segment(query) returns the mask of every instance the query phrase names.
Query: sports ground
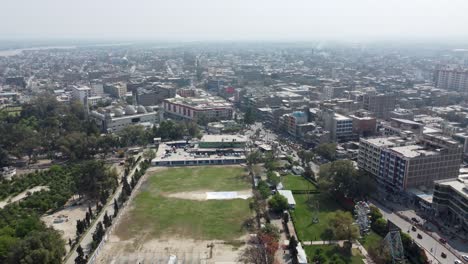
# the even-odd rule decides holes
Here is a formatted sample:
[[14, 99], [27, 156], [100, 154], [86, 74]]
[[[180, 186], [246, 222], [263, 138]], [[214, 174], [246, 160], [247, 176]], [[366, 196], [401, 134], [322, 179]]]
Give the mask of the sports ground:
[[251, 192], [251, 184], [245, 169], [239, 166], [211, 166], [205, 167], [166, 168], [146, 175], [140, 187], [122, 217], [117, 224], [115, 231], [109, 240], [110, 249], [105, 250], [102, 262], [111, 261], [113, 256], [118, 255], [126, 256], [141, 252], [151, 255], [174, 254], [183, 255], [192, 254], [194, 258], [203, 258], [207, 253], [207, 245], [215, 242], [214, 253], [214, 260], [218, 254], [222, 258], [216, 261], [234, 261], [237, 254], [236, 249], [246, 238], [247, 233], [243, 227], [243, 223], [253, 215], [249, 207], [250, 199], [211, 200], [199, 199], [207, 192], [228, 192], [236, 191], [244, 193]]

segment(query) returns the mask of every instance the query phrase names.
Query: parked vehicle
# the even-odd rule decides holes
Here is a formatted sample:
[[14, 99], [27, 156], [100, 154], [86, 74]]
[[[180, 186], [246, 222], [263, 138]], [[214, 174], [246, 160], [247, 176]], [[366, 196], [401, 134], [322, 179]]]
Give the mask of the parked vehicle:
[[416, 231], [417, 230], [415, 226], [412, 226], [411, 230], [414, 231]]
[[418, 219], [414, 217], [412, 217], [411, 220], [417, 223], [421, 222], [418, 220], [420, 219]]
[[418, 233], [417, 236], [418, 239], [422, 239], [422, 235]]
[[463, 255], [462, 258], [466, 261], [468, 261], [468, 255]]
[[441, 255], [442, 258], [446, 258], [447, 257], [446, 253], [442, 252]]
[[439, 241], [444, 244], [448, 241], [447, 240], [443, 238], [439, 238]]

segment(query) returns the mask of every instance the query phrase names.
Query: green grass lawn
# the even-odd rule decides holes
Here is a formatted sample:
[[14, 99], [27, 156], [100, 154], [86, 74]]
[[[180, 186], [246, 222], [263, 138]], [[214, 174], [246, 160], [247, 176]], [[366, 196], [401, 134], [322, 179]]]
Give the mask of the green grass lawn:
[[321, 255], [325, 257], [326, 261], [321, 263], [332, 263], [333, 258], [341, 259], [344, 263], [359, 264], [365, 263], [362, 260], [363, 257], [356, 248], [352, 250], [352, 256], [347, 256], [343, 254], [338, 246], [334, 245], [322, 245], [318, 246], [314, 245], [315, 246], [304, 246], [304, 250], [305, 250], [310, 263], [311, 263], [317, 253], [317, 250], [322, 250]]
[[244, 168], [235, 166], [221, 167], [197, 167], [175, 168], [171, 168], [157, 173], [153, 176], [149, 178], [149, 189], [155, 189], [159, 191], [171, 193], [172, 192], [180, 192], [201, 190], [220, 191], [232, 191], [249, 189], [250, 185], [247, 174]]
[[[294, 195], [296, 203], [296, 207], [291, 214], [294, 220], [295, 228], [299, 238], [303, 241], [316, 241], [325, 239], [323, 235], [328, 226], [329, 220], [333, 213], [337, 210], [342, 209], [337, 202], [325, 194], [313, 194], [309, 195], [311, 202], [308, 202], [308, 195], [304, 194], [305, 195]], [[319, 223], [312, 223], [313, 209], [312, 205], [317, 201], [319, 202]]]
[[303, 177], [301, 176], [297, 176], [290, 175], [282, 177], [282, 181], [283, 185], [286, 190], [307, 190], [316, 191], [317, 189], [315, 185], [314, 185]]
[[170, 237], [201, 239], [235, 240], [245, 233], [242, 227], [243, 222], [252, 215], [249, 206], [250, 200], [237, 199], [233, 200], [217, 200], [199, 201], [165, 197], [166, 193], [206, 190], [219, 191], [230, 191], [246, 189], [250, 187], [243, 169], [239, 167], [197, 167], [195, 168], [172, 168], [156, 173], [144, 184], [132, 203], [131, 210], [122, 221], [115, 233], [122, 239], [143, 238], [148, 239]]
[[375, 245], [379, 244], [382, 240], [383, 238], [375, 232], [371, 231], [365, 236], [358, 240], [360, 241], [360, 242], [364, 247], [367, 251], [369, 249], [371, 245]]

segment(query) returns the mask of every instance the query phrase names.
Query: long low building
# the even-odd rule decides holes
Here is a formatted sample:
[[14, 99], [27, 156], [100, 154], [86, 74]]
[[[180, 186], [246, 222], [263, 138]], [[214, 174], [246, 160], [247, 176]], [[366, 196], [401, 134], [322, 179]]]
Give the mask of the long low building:
[[103, 132], [110, 133], [118, 132], [128, 126], [135, 125], [152, 126], [158, 122], [158, 113], [153, 110], [152, 108], [148, 107], [139, 106], [135, 107], [128, 105], [124, 109], [119, 107], [115, 107], [111, 109], [101, 109], [97, 111], [91, 111], [90, 116], [96, 123], [100, 127]]
[[203, 153], [199, 150], [195, 151], [191, 151], [183, 148], [177, 148], [163, 143], [160, 144], [155, 158], [151, 162], [153, 166], [186, 166], [209, 165], [241, 164], [246, 162], [246, 158], [244, 154], [239, 152], [225, 153], [207, 152]]

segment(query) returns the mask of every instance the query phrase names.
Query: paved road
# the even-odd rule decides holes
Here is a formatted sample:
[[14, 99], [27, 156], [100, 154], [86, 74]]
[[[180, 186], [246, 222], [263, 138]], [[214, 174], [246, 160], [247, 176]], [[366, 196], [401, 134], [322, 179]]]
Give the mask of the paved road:
[[[426, 254], [432, 263], [453, 264], [457, 258], [440, 243], [424, 232], [418, 229], [416, 232], [411, 231], [412, 224], [408, 222], [404, 219], [384, 207], [380, 204], [374, 203], [381, 211], [384, 218], [391, 221], [399, 227], [403, 232], [407, 232], [418, 244], [426, 250]], [[440, 256], [443, 251], [448, 256], [445, 259]], [[418, 239], [417, 237], [418, 233], [422, 235], [422, 239]], [[410, 232], [408, 233], [408, 229]]]
[[[104, 215], [106, 210], [111, 217], [114, 213], [114, 199], [117, 199], [122, 191], [122, 185], [121, 183], [112, 197], [109, 201], [103, 208], [97, 220], [93, 222], [93, 224], [88, 230], [84, 237], [82, 237], [80, 244], [84, 250], [85, 255], [91, 255], [89, 252], [89, 247], [93, 241], [92, 236], [96, 228], [98, 222], [103, 221]], [[74, 259], [78, 256], [76, 250], [73, 250], [71, 256], [66, 260], [65, 264], [73, 264], [75, 263]], [[143, 156], [134, 168], [127, 177], [129, 182], [134, 173], [137, 168], [140, 169], [140, 164], [143, 160]], [[139, 155], [135, 155], [135, 159], [138, 159]], [[122, 208], [119, 209], [122, 210]]]

